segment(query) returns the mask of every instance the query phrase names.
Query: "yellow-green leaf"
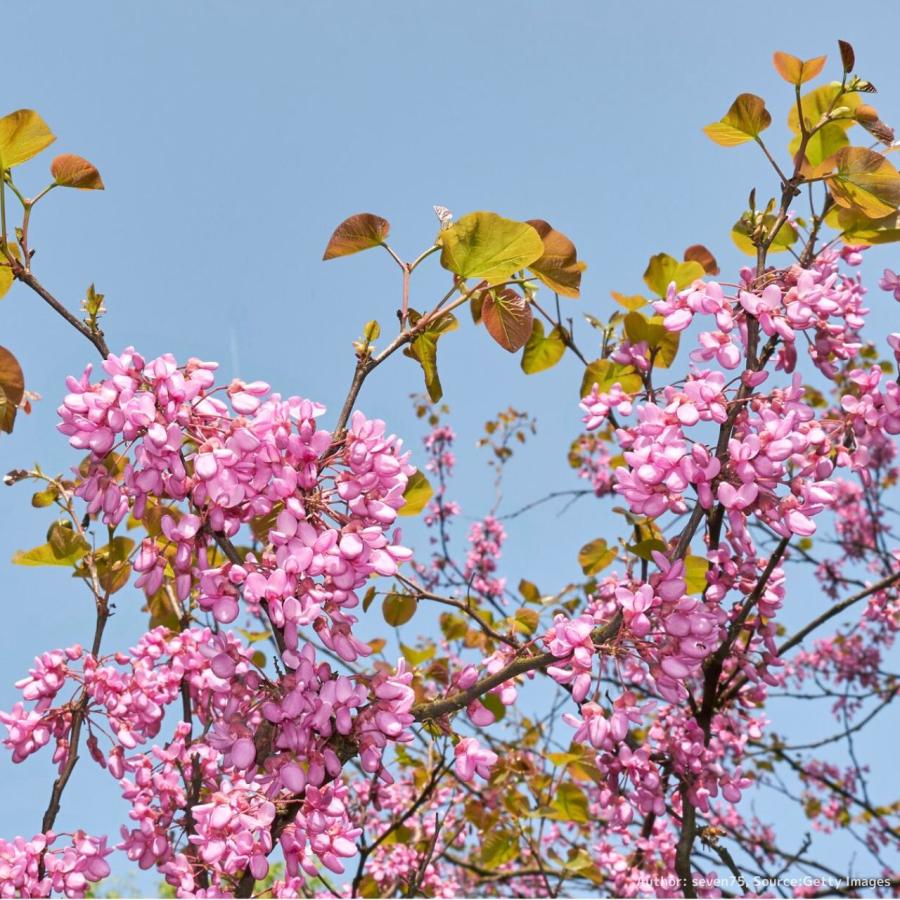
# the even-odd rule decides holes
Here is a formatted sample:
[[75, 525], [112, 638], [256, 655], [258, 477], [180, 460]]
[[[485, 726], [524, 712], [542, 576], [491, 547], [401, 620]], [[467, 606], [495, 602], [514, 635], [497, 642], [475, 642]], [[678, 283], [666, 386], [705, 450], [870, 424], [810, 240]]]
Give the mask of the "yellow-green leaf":
[[582, 273], [586, 268], [586, 264], [578, 260], [575, 245], [568, 237], [552, 228], [550, 224], [540, 219], [528, 220], [527, 224], [533, 226], [543, 240], [543, 254], [528, 267], [547, 285], [556, 292], [564, 296], [575, 298], [579, 297]]
[[615, 291], [610, 291], [611, 295], [615, 302], [629, 311], [638, 310], [649, 303], [648, 299], [641, 295], [633, 295], [627, 296]]
[[533, 225], [508, 219], [491, 212], [476, 212], [467, 215], [439, 234], [436, 241], [442, 248], [440, 260], [443, 267], [464, 278], [481, 278], [493, 285], [507, 280], [516, 272], [529, 266], [541, 257], [544, 251], [544, 244]]
[[0, 263], [0, 298], [2, 298], [9, 290], [14, 280], [11, 267], [7, 264]]
[[397, 627], [406, 623], [413, 617], [417, 608], [417, 598], [413, 595], [393, 592], [386, 596], [382, 608], [383, 616], [388, 625]]
[[534, 318], [531, 334], [525, 346], [521, 360], [521, 368], [527, 374], [534, 374], [550, 368], [557, 364], [565, 353], [565, 346], [559, 327], [555, 326], [551, 331], [549, 335], [545, 336], [544, 327], [540, 320]]
[[893, 212], [884, 217], [874, 218], [867, 216], [859, 209], [833, 206], [825, 218], [826, 223], [840, 232], [841, 240], [850, 245], [869, 245], [895, 242], [900, 241], [900, 214]]
[[590, 577], [597, 574], [611, 564], [618, 554], [615, 547], [609, 547], [605, 539], [599, 538], [583, 546], [578, 555], [578, 560], [584, 574]]
[[87, 542], [82, 539], [73, 544], [64, 548], [55, 547], [49, 542], [26, 551], [17, 551], [11, 559], [14, 564], [25, 566], [73, 566], [82, 558], [89, 548]]
[[674, 360], [678, 351], [680, 340], [680, 334], [669, 331], [663, 326], [663, 316], [655, 315], [649, 319], [639, 312], [633, 311], [627, 314], [624, 321], [625, 331], [629, 341], [634, 344], [646, 342], [648, 346], [648, 359], [652, 357], [655, 366], [659, 368], [668, 368]]
[[530, 609], [525, 607], [521, 607], [514, 613], [513, 620], [514, 627], [526, 635], [530, 635], [535, 632], [539, 623], [539, 613], [535, 610]]
[[878, 153], [862, 147], [847, 147], [837, 152], [834, 157], [835, 172], [825, 180], [835, 202], [842, 207], [858, 209], [868, 216], [874, 218], [884, 217], [895, 211], [900, 203], [900, 174], [887, 158]]
[[814, 78], [821, 72], [827, 58], [825, 55], [809, 59], [804, 61], [790, 54], [780, 51], [776, 51], [773, 56], [774, 66], [783, 79], [791, 84], [798, 86]]
[[420, 514], [427, 504], [433, 494], [433, 489], [427, 478], [421, 470], [417, 470], [408, 480], [403, 496], [405, 501], [403, 506], [398, 511], [398, 515], [413, 516]]
[[[809, 163], [815, 167], [849, 142], [845, 133], [854, 123], [853, 112], [860, 103], [858, 96], [853, 93], [840, 94], [840, 84], [826, 84], [812, 90], [801, 98], [801, 105], [806, 131], [810, 132], [822, 123], [823, 117], [838, 110], [845, 110], [835, 119], [831, 119], [816, 130], [808, 140], [805, 156]], [[790, 154], [798, 153], [801, 140], [800, 118], [796, 104], [792, 104], [788, 116], [788, 125], [795, 136], [789, 146]]]
[[758, 96], [748, 93], [743, 93], [738, 96], [722, 119], [705, 127], [704, 132], [715, 142], [723, 146], [735, 146], [755, 138], [771, 124], [771, 116], [766, 109], [764, 101]]
[[0, 166], [9, 169], [35, 156], [56, 139], [47, 125], [38, 113], [32, 110], [21, 109], [0, 118]]
[[510, 288], [485, 292], [481, 313], [482, 319], [488, 332], [500, 346], [510, 352], [515, 352], [523, 347], [528, 340], [532, 330], [533, 315], [530, 304], [525, 297]]
[[497, 830], [490, 830], [484, 835], [481, 845], [481, 864], [488, 869], [492, 870], [516, 858], [519, 854], [518, 837], [509, 832]]
[[700, 594], [707, 588], [707, 572], [709, 568], [709, 563], [707, 559], [703, 557], [689, 555], [684, 559], [685, 567], [685, 573], [686, 589], [689, 594]]
[[628, 393], [634, 393], [641, 390], [643, 383], [640, 375], [633, 366], [616, 363], [606, 359], [598, 359], [589, 364], [585, 369], [582, 381], [580, 397], [584, 397], [590, 393], [594, 384], [597, 384], [599, 393], [607, 392], [615, 383], [619, 383], [624, 391]]
[[651, 257], [643, 277], [650, 290], [661, 297], [665, 297], [670, 283], [674, 282], [677, 291], [689, 286], [695, 280], [704, 276], [705, 270], [702, 264], [693, 260], [688, 260], [680, 262], [668, 254], [661, 253]]
[[410, 647], [400, 642], [399, 647], [404, 658], [413, 666], [417, 666], [431, 659], [435, 656], [436, 650], [434, 643], [422, 649]]
[[572, 783], [563, 783], [558, 785], [553, 793], [552, 808], [560, 815], [552, 817], [568, 821], [581, 822], [585, 823], [591, 821], [587, 797], [581, 789]]
[[[756, 258], [757, 252], [751, 236], [753, 230], [747, 219], [743, 218], [733, 225], [731, 233], [732, 240], [741, 251]], [[798, 234], [795, 228], [791, 223], [786, 221], [780, 227], [776, 236], [769, 248], [770, 253], [781, 252], [785, 251], [797, 240]], [[766, 233], [773, 227], [777, 218], [772, 214], [763, 216], [762, 225]]]
[[342, 222], [334, 231], [329, 241], [323, 256], [324, 260], [350, 255], [382, 244], [389, 234], [390, 225], [388, 221], [381, 217], [370, 213], [360, 213], [350, 217]]
[[[432, 402], [436, 403], [444, 396], [437, 368], [437, 342], [441, 335], [457, 328], [459, 323], [451, 313], [446, 313], [431, 323], [422, 331], [418, 333], [407, 348], [403, 351], [405, 355], [418, 361], [422, 368], [425, 380], [426, 389]], [[420, 318], [420, 314], [411, 308], [410, 313], [410, 321], [414, 326]]]
[[61, 186], [87, 190], [103, 190], [104, 186], [100, 173], [94, 165], [87, 160], [74, 154], [63, 154], [54, 158], [51, 164], [51, 172], [56, 183]]

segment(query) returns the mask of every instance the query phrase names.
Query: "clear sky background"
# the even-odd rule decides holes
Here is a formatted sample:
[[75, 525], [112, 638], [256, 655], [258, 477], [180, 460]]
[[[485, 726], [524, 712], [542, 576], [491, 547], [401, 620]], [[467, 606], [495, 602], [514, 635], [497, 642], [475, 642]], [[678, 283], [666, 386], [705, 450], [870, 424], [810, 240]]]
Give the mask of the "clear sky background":
[[[146, 357], [167, 351], [222, 361], [224, 375], [266, 380], [279, 390], [319, 399], [335, 411], [346, 392], [353, 362], [351, 343], [368, 318], [391, 328], [399, 299], [398, 271], [385, 254], [373, 252], [323, 265], [320, 256], [333, 227], [349, 214], [367, 209], [391, 220], [393, 246], [409, 259], [429, 244], [437, 228], [431, 204], [443, 204], [458, 214], [487, 208], [515, 218], [544, 217], [573, 238], [588, 266], [581, 301], [565, 301], [582, 344], [591, 348], [592, 336], [580, 313], [610, 314], [609, 289], [638, 292], [648, 256], [702, 242], [715, 252], [727, 276], [744, 262], [727, 235], [755, 184], [763, 198], [776, 190], [770, 171], [755, 147], [719, 148], [701, 133], [745, 89], [766, 97], [775, 120], [770, 145], [783, 148], [790, 90], [770, 66], [773, 49], [808, 57], [826, 52], [836, 75], [836, 37], [855, 44], [859, 71], [882, 91], [874, 100], [886, 121], [900, 124], [900, 68], [896, 65], [897, 5], [877, 2], [853, 12], [844, 3], [550, 2], [363, 3], [83, 2], [74, 7], [60, 2], [4, 5], [4, 105], [37, 108], [60, 138], [52, 151], [81, 153], [98, 165], [108, 189], [103, 193], [56, 191], [34, 212], [35, 273], [74, 310], [92, 280], [107, 297], [106, 335], [113, 349], [135, 344]], [[489, 476], [474, 445], [484, 421], [509, 404], [537, 416], [540, 433], [510, 472], [509, 492], [524, 500], [579, 485], [565, 464], [565, 452], [580, 423], [576, 398], [581, 372], [573, 360], [532, 378], [462, 317], [463, 327], [441, 345], [441, 375], [461, 441], [457, 496], [473, 517], [491, 503]], [[91, 638], [92, 601], [62, 572], [16, 568], [6, 562], [14, 550], [42, 543], [49, 516], [30, 507], [28, 486], [0, 490], [0, 607], [4, 636], [0, 658], [0, 708], [19, 698], [10, 683], [24, 674], [36, 652]], [[60, 472], [79, 459], [54, 430], [65, 374], [79, 372], [94, 350], [27, 290], [17, 285], [0, 304], [0, 342], [19, 355], [30, 387], [45, 398], [0, 444], [1, 470], [35, 463]], [[550, 510], [515, 521], [506, 557], [510, 582], [525, 576], [549, 589], [577, 576], [576, 548], [608, 527], [605, 508], [584, 500], [561, 519]], [[18, 767], [0, 753], [0, 834], [37, 832], [52, 778], [47, 752]], [[83, 759], [63, 802], [60, 827], [115, 832], [122, 808], [114, 780]], [[383, 417], [418, 450], [421, 430], [405, 397], [421, 387], [419, 370], [400, 356], [373, 375], [359, 400], [366, 413]], [[126, 591], [106, 635], [106, 648], [129, 647], [143, 625], [138, 594]], [[413, 283], [412, 304], [424, 307], [444, 290], [447, 276], [434, 265]], [[871, 298], [878, 330], [896, 329], [897, 307], [875, 288]], [[869, 253], [864, 267], [872, 289], [883, 266], [900, 267], [897, 249]], [[49, 151], [16, 176], [31, 193], [45, 184]], [[808, 582], [788, 597], [810, 619], [821, 598]]]

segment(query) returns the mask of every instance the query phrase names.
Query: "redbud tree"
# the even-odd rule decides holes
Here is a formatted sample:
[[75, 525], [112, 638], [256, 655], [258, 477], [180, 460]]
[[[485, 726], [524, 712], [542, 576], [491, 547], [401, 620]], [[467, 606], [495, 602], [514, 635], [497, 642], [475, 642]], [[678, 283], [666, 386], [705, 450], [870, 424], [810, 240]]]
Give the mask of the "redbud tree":
[[[78, 313], [53, 296], [33, 271], [29, 224], [35, 206], [56, 188], [103, 189], [97, 168], [76, 155], [56, 156], [49, 186], [32, 198], [21, 193], [15, 171], [55, 140], [38, 113], [22, 109], [0, 120], [0, 289], [19, 282], [45, 301], [100, 357], [60, 385], [58, 430], [73, 450], [70, 473], [17, 467], [5, 482], [36, 485], [31, 503], [48, 511], [47, 541], [14, 554], [19, 565], [68, 567], [86, 591], [83, 629], [66, 648], [44, 648], [16, 686], [22, 698], [0, 716], [12, 762], [48, 766], [48, 791], [18, 835], [0, 839], [0, 897], [79, 897], [102, 889], [116, 857], [153, 872], [168, 894], [187, 897], [567, 896], [706, 896], [895, 893], [899, 806], [856, 749], [867, 726], [889, 713], [898, 686], [888, 655], [898, 626], [897, 442], [900, 425], [900, 334], [869, 334], [861, 266], [867, 246], [900, 240], [900, 176], [889, 159], [895, 136], [868, 101], [875, 87], [856, 74], [853, 49], [841, 41], [834, 79], [815, 86], [827, 61], [775, 53], [792, 138], [786, 151], [765, 143], [771, 116], [762, 98], [742, 93], [705, 134], [724, 147], [755, 144], [771, 165], [771, 187], [753, 190], [730, 236], [750, 258], [742, 270], [721, 278], [713, 252], [700, 245], [651, 257], [640, 294], [617, 293], [575, 338], [573, 320], [585, 268], [571, 240], [544, 220], [514, 221], [488, 211], [455, 216], [439, 206], [437, 233], [411, 261], [393, 251], [386, 219], [364, 212], [342, 222], [326, 245], [326, 261], [379, 247], [399, 270], [400, 294], [353, 344], [346, 399], [337, 411], [264, 382], [221, 379], [215, 362], [108, 347], [101, 327], [105, 298], [91, 286]], [[619, 536], [570, 548], [584, 579], [542, 586], [502, 570], [504, 527], [494, 508], [481, 510], [464, 536], [453, 491], [455, 437], [443, 404], [437, 357], [463, 345], [480, 326], [532, 376], [560, 363], [572, 371], [570, 465], [588, 485], [565, 493], [594, 499], [598, 526], [616, 522]], [[406, 443], [358, 408], [363, 389], [377, 389], [377, 369], [389, 364], [421, 369], [426, 393], [415, 403], [428, 435]], [[109, 835], [56, 830], [67, 787], [83, 767], [97, 765], [115, 781], [130, 810]], [[508, 460], [536, 426], [528, 414], [508, 408], [485, 428], [498, 494]], [[9, 433], [32, 398], [13, 352], [0, 347], [0, 428]], [[150, 619], [130, 647], [109, 647], [103, 633], [113, 611], [140, 598]], [[410, 280], [426, 264], [447, 270], [446, 291], [420, 310], [410, 305]], [[825, 734], [794, 733], [784, 697], [819, 703]], [[854, 865], [821, 849], [821, 837], [835, 831], [855, 842]], [[428, 538], [414, 553], [397, 527], [402, 516], [421, 516]], [[798, 804], [809, 821], [806, 834], [778, 827], [784, 804]], [[888, 269], [879, 284], [900, 301], [900, 278]], [[879, 881], [862, 888], [845, 880], [853, 872]]]

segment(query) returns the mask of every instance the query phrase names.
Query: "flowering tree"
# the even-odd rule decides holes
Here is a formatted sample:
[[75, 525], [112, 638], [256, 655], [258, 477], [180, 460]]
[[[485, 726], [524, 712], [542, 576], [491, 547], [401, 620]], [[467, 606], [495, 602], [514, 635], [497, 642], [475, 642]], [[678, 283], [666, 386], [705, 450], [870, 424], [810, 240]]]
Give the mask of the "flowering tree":
[[[782, 164], [761, 136], [772, 120], [761, 98], [743, 93], [706, 133], [721, 146], [756, 143], [772, 165], [778, 193], [771, 201], [754, 191], [731, 236], [753, 261], [726, 282], [706, 247], [652, 257], [643, 278], [652, 296], [613, 294], [615, 313], [587, 319], [595, 332], [577, 344], [564, 305], [579, 297], [584, 266], [570, 240], [542, 219], [519, 223], [485, 211], [454, 218], [439, 206], [440, 231], [414, 261], [404, 261], [390, 247], [388, 221], [368, 213], [351, 216], [330, 237], [325, 260], [381, 246], [401, 271], [401, 299], [392, 336], [370, 321], [357, 341], [350, 389], [335, 417], [314, 401], [281, 395], [262, 382], [219, 381], [215, 362], [109, 351], [102, 330], [103, 296], [90, 287], [79, 318], [51, 294], [32, 272], [29, 222], [34, 206], [55, 187], [102, 189], [97, 169], [78, 156], [57, 156], [51, 184], [33, 199], [21, 194], [12, 171], [55, 139], [38, 114], [23, 109], [0, 120], [2, 290], [19, 281], [35, 292], [100, 352], [101, 367], [67, 379], [58, 428], [76, 452], [69, 476], [17, 468], [5, 481], [38, 483], [32, 502], [55, 513], [45, 543], [15, 555], [17, 564], [68, 566], [93, 600], [93, 638], [43, 652], [21, 682], [22, 701], [0, 715], [14, 763], [48, 752], [57, 771], [43, 817], [0, 845], [0, 896], [82, 896], [110, 873], [109, 855], [118, 849], [180, 896], [554, 896], [570, 894], [701, 896], [772, 894], [784, 874], [810, 876], [795, 893], [855, 893], [846, 863], [822, 855], [812, 835], [841, 829], [858, 840], [879, 894], [894, 893], [898, 802], [876, 795], [853, 739], [889, 706], [898, 688], [887, 658], [898, 623], [900, 551], [895, 521], [900, 392], [888, 354], [900, 360], [900, 334], [866, 336], [865, 290], [856, 271], [867, 245], [900, 240], [900, 175], [876, 145], [893, 149], [893, 134], [864, 99], [875, 87], [854, 73], [853, 50], [840, 42], [841, 79], [808, 89], [826, 62], [775, 53], [775, 68], [793, 88], [788, 159]], [[541, 588], [523, 577], [514, 590], [499, 565], [505, 532], [495, 506], [473, 525], [462, 549], [454, 532], [453, 443], [436, 362], [464, 307], [530, 376], [566, 360], [578, 370], [584, 424], [569, 457], [601, 515], [621, 524], [620, 536], [573, 548], [585, 580]], [[399, 350], [421, 368], [428, 396], [416, 402], [430, 430], [418, 452], [356, 409], [362, 386]], [[131, 809], [118, 837], [54, 830], [65, 792], [84, 752], [117, 782]], [[114, 595], [132, 586], [145, 595], [150, 625], [127, 650], [103, 645]], [[835, 729], [822, 739], [791, 739], [771, 696], [815, 698], [830, 706]], [[485, 429], [499, 497], [505, 465], [535, 426], [526, 414], [509, 408]], [[741, 799], [765, 787], [779, 790], [812, 820], [809, 836], [781, 832], [768, 814]], [[9, 433], [29, 398], [16, 357], [0, 348], [0, 426]], [[409, 279], [435, 256], [449, 275], [447, 292], [422, 312], [409, 306]], [[422, 515], [432, 540], [417, 554], [403, 544], [397, 518]], [[418, 639], [412, 619], [433, 605], [436, 636]], [[364, 641], [362, 627], [380, 616], [394, 631]], [[900, 300], [900, 278], [888, 270], [880, 285]], [[6, 203], [23, 209], [20, 228], [8, 229]], [[796, 595], [803, 578], [818, 580], [820, 596]], [[851, 143], [855, 125], [873, 138], [872, 148]], [[786, 629], [785, 607], [806, 624]]]

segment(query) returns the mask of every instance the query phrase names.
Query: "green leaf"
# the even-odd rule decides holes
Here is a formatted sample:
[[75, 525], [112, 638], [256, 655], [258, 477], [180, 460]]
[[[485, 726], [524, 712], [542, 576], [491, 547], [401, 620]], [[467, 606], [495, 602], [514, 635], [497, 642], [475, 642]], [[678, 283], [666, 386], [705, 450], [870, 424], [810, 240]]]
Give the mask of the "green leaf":
[[521, 294], [510, 288], [485, 292], [481, 313], [482, 319], [488, 332], [500, 346], [510, 352], [515, 352], [525, 345], [532, 331], [533, 314], [530, 303]]
[[104, 190], [104, 185], [99, 172], [95, 166], [87, 160], [74, 154], [61, 154], [53, 159], [50, 169], [56, 183], [61, 186], [86, 190]]
[[[404, 351], [404, 355], [417, 360], [421, 366], [424, 374], [426, 388], [432, 402], [437, 402], [444, 396], [437, 369], [437, 342], [441, 335], [458, 328], [458, 320], [450, 313], [445, 313], [429, 324], [423, 331], [418, 333], [411, 343]], [[410, 310], [410, 321], [414, 326], [422, 316], [414, 310]]]
[[[900, 174], [887, 158], [878, 153], [863, 147], [846, 147], [834, 154], [833, 160], [836, 171], [825, 180], [835, 202], [842, 207], [858, 209], [867, 216], [874, 218], [884, 217], [895, 211], [900, 203]], [[829, 164], [826, 160], [822, 168]]]
[[506, 716], [506, 708], [498, 695], [492, 693], [488, 693], [483, 695], [479, 698], [480, 702], [494, 715], [495, 722], [501, 721]]
[[377, 590], [375, 585], [371, 585], [367, 590], [363, 598], [362, 607], [363, 612], [367, 612], [375, 598], [377, 594]]
[[438, 235], [436, 242], [442, 249], [440, 260], [443, 267], [464, 278], [479, 278], [494, 284], [508, 280], [514, 273], [530, 265], [540, 258], [544, 251], [544, 244], [535, 228], [529, 224], [504, 218], [492, 212], [475, 212], [465, 216]]
[[0, 166], [9, 169], [35, 156], [56, 139], [47, 125], [38, 113], [32, 110], [21, 109], [0, 118]]
[[666, 543], [662, 540], [651, 538], [639, 542], [633, 545], [629, 545], [627, 549], [642, 560], [651, 561], [653, 551], [665, 553], [668, 548]]
[[386, 596], [382, 608], [383, 616], [388, 625], [397, 627], [406, 623], [412, 618], [416, 611], [418, 601], [414, 595], [393, 592]]
[[667, 293], [669, 284], [674, 281], [676, 290], [681, 290], [689, 285], [695, 280], [704, 276], [705, 272], [703, 265], [693, 260], [680, 262], [664, 252], [651, 257], [643, 277], [650, 290], [659, 296], [664, 298]]
[[527, 224], [533, 226], [542, 239], [544, 249], [542, 255], [528, 267], [551, 289], [561, 295], [574, 298], [580, 297], [581, 276], [586, 267], [585, 263], [577, 260], [577, 252], [574, 244], [568, 237], [552, 228], [550, 224], [540, 219], [528, 220]]
[[61, 566], [68, 567], [73, 566], [89, 551], [89, 545], [83, 539], [79, 539], [75, 543], [55, 546], [49, 542], [26, 551], [17, 551], [11, 559], [14, 564], [25, 566]]
[[481, 845], [481, 862], [483, 866], [492, 870], [516, 858], [519, 854], [518, 837], [508, 832], [497, 830], [490, 830], [484, 835]]
[[[751, 236], [753, 229], [747, 219], [742, 217], [733, 227], [731, 233], [732, 240], [741, 251], [755, 258], [757, 251]], [[785, 251], [797, 240], [798, 234], [795, 228], [791, 223], [786, 221], [780, 227], [776, 236], [769, 249], [770, 253], [781, 252]], [[767, 234], [772, 227], [773, 228], [777, 218], [772, 214], [763, 216], [762, 225]]]
[[398, 515], [413, 516], [420, 514], [427, 504], [433, 494], [433, 489], [427, 478], [421, 470], [417, 470], [408, 480], [403, 496], [405, 501], [404, 505], [398, 510]]
[[157, 592], [147, 599], [146, 609], [150, 614], [149, 628], [152, 629], [161, 626], [168, 628], [173, 631], [180, 631], [180, 621], [178, 615], [173, 607], [172, 600], [164, 585]]
[[777, 50], [773, 55], [774, 66], [784, 80], [791, 84], [798, 86], [816, 77], [822, 70], [827, 59], [825, 55], [809, 59], [804, 61], [790, 54]]
[[615, 547], [609, 547], [605, 539], [599, 538], [588, 543], [581, 548], [578, 555], [578, 560], [584, 574], [589, 577], [597, 574], [611, 564], [618, 554]]
[[520, 581], [518, 587], [519, 592], [527, 602], [536, 603], [540, 603], [542, 596], [538, 587], [533, 583], [523, 578]]
[[743, 93], [738, 96], [722, 119], [705, 127], [704, 131], [713, 141], [722, 146], [735, 146], [755, 138], [771, 124], [771, 116], [766, 109], [763, 99], [750, 93]]
[[389, 222], [381, 217], [370, 213], [359, 213], [343, 221], [334, 231], [324, 252], [323, 260], [346, 256], [383, 244], [389, 233], [390, 227]]
[[707, 558], [689, 555], [685, 559], [685, 573], [686, 589], [689, 594], [700, 594], [707, 588], [707, 572], [709, 568], [709, 563]]
[[530, 336], [524, 348], [521, 360], [521, 368], [527, 374], [534, 374], [550, 368], [556, 365], [564, 355], [565, 346], [559, 326], [554, 326], [549, 335], [545, 336], [544, 327], [540, 320], [534, 319]]
[[591, 821], [587, 797], [582, 789], [576, 785], [565, 781], [557, 786], [553, 794], [552, 809], [558, 814], [550, 817], [566, 821], [581, 822], [585, 823]]
[[586, 367], [581, 386], [581, 397], [587, 396], [591, 391], [594, 384], [598, 384], [598, 390], [602, 393], [608, 391], [615, 383], [619, 383], [624, 391], [628, 393], [634, 393], [641, 390], [643, 383], [640, 376], [632, 366], [615, 363], [607, 359], [598, 359]]

